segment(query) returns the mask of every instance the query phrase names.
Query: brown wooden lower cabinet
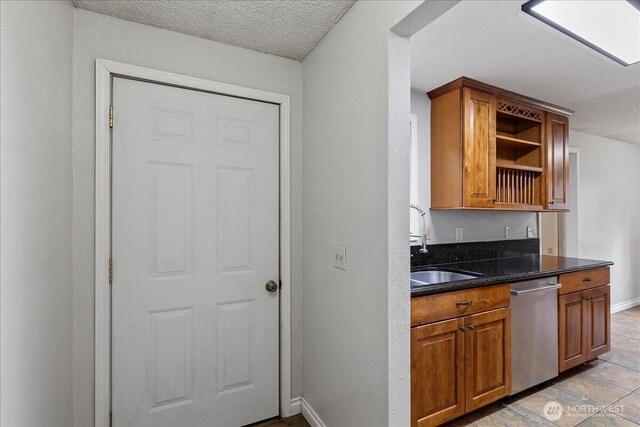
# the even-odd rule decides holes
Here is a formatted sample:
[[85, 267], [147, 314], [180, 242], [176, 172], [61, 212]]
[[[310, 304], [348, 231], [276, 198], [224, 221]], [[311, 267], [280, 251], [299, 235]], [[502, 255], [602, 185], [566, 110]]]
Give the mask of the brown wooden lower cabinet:
[[412, 426], [436, 426], [497, 400], [509, 394], [511, 387], [511, 346], [510, 307], [499, 309], [415, 327], [411, 329]]
[[501, 309], [469, 316], [465, 318], [466, 324], [465, 341], [466, 365], [466, 412], [472, 411], [495, 401], [509, 394], [511, 390], [511, 317], [510, 308]]
[[559, 295], [558, 313], [559, 331], [559, 371], [561, 372], [590, 360], [610, 350], [610, 286], [606, 285], [582, 291]]
[[559, 296], [559, 312], [558, 316], [559, 332], [559, 370], [560, 372], [583, 363], [587, 360], [587, 301], [584, 299], [583, 292], [576, 292]]
[[589, 317], [589, 325], [587, 329], [588, 336], [587, 345], [588, 352], [587, 357], [588, 360], [594, 359], [600, 355], [610, 351], [610, 286], [599, 287], [586, 292], [588, 299], [588, 308], [587, 313]]
[[411, 368], [412, 386], [411, 390], [412, 400], [412, 425], [429, 426], [437, 425], [457, 417], [465, 413], [465, 335], [463, 331], [464, 317], [411, 328]]

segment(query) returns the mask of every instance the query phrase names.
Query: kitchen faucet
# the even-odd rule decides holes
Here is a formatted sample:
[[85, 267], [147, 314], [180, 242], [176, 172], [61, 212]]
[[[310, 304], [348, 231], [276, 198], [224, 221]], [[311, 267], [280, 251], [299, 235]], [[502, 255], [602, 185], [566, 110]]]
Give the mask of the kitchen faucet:
[[426, 212], [417, 205], [415, 204], [410, 204], [410, 208], [414, 209], [419, 212], [422, 218], [422, 228], [421, 239], [422, 243], [421, 244], [420, 253], [428, 253], [426, 230], [425, 222], [425, 218]]

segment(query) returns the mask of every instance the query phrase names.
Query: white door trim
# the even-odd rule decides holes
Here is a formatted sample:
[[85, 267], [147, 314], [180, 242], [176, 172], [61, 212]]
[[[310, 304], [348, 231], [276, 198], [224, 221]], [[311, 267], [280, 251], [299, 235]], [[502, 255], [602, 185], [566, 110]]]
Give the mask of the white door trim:
[[280, 277], [282, 285], [280, 289], [280, 412], [283, 417], [289, 416], [291, 411], [291, 353], [290, 294], [291, 286], [290, 215], [290, 96], [156, 70], [98, 58], [95, 62], [96, 89], [95, 132], [96, 145], [95, 170], [95, 426], [108, 427], [111, 403], [111, 341], [111, 297], [108, 266], [111, 255], [111, 133], [109, 125], [109, 109], [112, 104], [111, 94], [112, 76], [121, 76], [182, 87], [278, 104], [280, 108]]
[[[569, 146], [569, 154], [576, 154], [576, 188], [577, 192], [576, 197], [576, 206], [569, 206], [569, 210], [574, 209], [578, 212], [578, 216], [576, 217], [578, 233], [576, 237], [577, 243], [577, 250], [576, 257], [580, 258], [580, 219], [579, 221], [580, 204], [581, 200], [579, 192], [580, 178], [580, 151], [578, 147]], [[566, 256], [566, 214], [561, 212], [558, 216], [558, 252], [559, 256]], [[570, 163], [570, 158], [566, 160], [569, 165]], [[569, 180], [571, 180], [571, 173], [569, 173]], [[567, 186], [567, 191], [569, 191], [569, 186]]]

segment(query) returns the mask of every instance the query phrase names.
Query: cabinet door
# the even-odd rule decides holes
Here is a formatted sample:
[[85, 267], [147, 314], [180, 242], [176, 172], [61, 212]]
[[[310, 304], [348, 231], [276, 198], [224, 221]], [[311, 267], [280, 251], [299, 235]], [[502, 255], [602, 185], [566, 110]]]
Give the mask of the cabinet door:
[[509, 394], [511, 390], [511, 330], [510, 307], [491, 311], [465, 317], [466, 337], [466, 408], [468, 412], [483, 406]]
[[588, 317], [587, 310], [588, 302], [584, 292], [575, 292], [569, 294], [561, 295], [558, 300], [559, 302], [558, 310], [559, 338], [559, 370], [560, 372], [578, 365], [586, 361], [588, 353], [587, 346], [587, 331]]
[[411, 400], [412, 426], [432, 426], [441, 424], [465, 413], [464, 392], [464, 335], [462, 330], [463, 320], [460, 318], [411, 328]]
[[496, 97], [466, 88], [463, 91], [464, 125], [463, 140], [464, 164], [463, 185], [464, 207], [494, 207], [496, 192], [496, 167], [495, 163], [496, 155]]
[[587, 341], [588, 349], [587, 359], [590, 360], [610, 350], [610, 286], [604, 286], [584, 292], [588, 299], [588, 325], [587, 329], [588, 337]]
[[568, 128], [568, 118], [550, 113], [546, 114], [546, 152], [547, 162], [546, 173], [547, 201], [546, 209], [559, 210], [565, 210], [569, 208], [568, 201], [568, 180], [569, 175], [568, 171], [569, 153]]

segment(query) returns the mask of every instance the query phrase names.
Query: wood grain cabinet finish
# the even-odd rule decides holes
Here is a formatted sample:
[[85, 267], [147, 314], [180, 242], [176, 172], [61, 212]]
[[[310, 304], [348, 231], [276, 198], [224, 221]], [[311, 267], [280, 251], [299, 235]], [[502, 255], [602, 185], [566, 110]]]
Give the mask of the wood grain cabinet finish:
[[606, 285], [581, 291], [560, 295], [558, 300], [559, 340], [559, 371], [561, 372], [593, 359], [610, 350], [610, 286]]
[[496, 310], [466, 317], [466, 343], [466, 408], [467, 412], [480, 408], [509, 394], [511, 390], [511, 329], [510, 308]]
[[568, 168], [569, 152], [568, 131], [569, 125], [567, 117], [550, 113], [546, 113], [546, 151], [547, 155], [546, 176], [546, 208], [550, 210], [568, 210], [569, 206], [568, 201], [568, 185], [569, 173]]
[[575, 292], [606, 285], [610, 283], [610, 270], [609, 266], [604, 268], [596, 269], [571, 273], [563, 274], [559, 276], [559, 282], [563, 285], [559, 290], [559, 295]]
[[431, 101], [431, 209], [479, 209], [539, 211], [550, 210], [567, 210], [568, 166], [568, 118], [573, 111], [464, 77], [460, 78], [427, 93]]
[[411, 305], [411, 326], [417, 326], [432, 322], [464, 316], [509, 306], [510, 302], [510, 284], [499, 284], [485, 287], [467, 289], [420, 297], [413, 298]]
[[583, 292], [587, 298], [587, 313], [589, 321], [587, 329], [588, 338], [587, 341], [587, 359], [591, 360], [606, 352], [610, 351], [610, 286], [606, 286]]
[[465, 339], [463, 330], [463, 318], [429, 324], [411, 329], [411, 360], [412, 426], [435, 426], [464, 414], [465, 410]]
[[[510, 307], [502, 308], [412, 327], [411, 332], [411, 404], [412, 426], [437, 426], [497, 400], [509, 394], [511, 389], [511, 336]], [[502, 305], [502, 298], [496, 299], [496, 287], [486, 299]], [[439, 297], [447, 294], [440, 294], [420, 299]], [[436, 299], [433, 306], [442, 300]]]
[[463, 178], [464, 186], [464, 206], [482, 208], [493, 207], [496, 193], [495, 181], [496, 177], [496, 154], [495, 97], [482, 92], [464, 88], [463, 92], [464, 120], [464, 143], [463, 148], [464, 174]]
[[586, 362], [588, 353], [587, 348], [587, 301], [585, 300], [582, 291], [564, 295], [559, 297], [559, 313], [558, 317], [559, 329], [559, 370], [560, 372]]

